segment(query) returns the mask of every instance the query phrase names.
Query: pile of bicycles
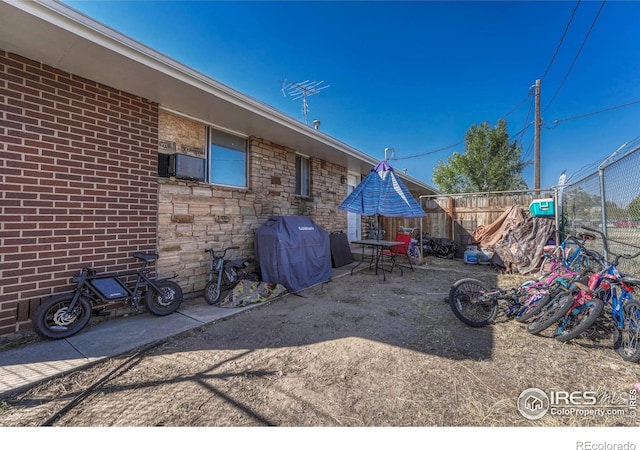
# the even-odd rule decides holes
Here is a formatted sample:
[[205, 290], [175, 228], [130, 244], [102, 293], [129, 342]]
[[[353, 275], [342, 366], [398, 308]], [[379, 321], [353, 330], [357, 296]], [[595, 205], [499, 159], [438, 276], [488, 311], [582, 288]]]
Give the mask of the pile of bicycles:
[[527, 330], [536, 336], [548, 329], [556, 340], [566, 342], [584, 335], [595, 333], [596, 329], [613, 328], [613, 347], [624, 361], [636, 362], [640, 360], [640, 300], [634, 297], [635, 288], [640, 287], [640, 279], [622, 273], [617, 269], [621, 259], [635, 259], [640, 253], [616, 255], [613, 261], [609, 262], [599, 253], [586, 247], [584, 242], [595, 239], [595, 232], [602, 237], [605, 254], [609, 254], [607, 238], [601, 231], [585, 227], [590, 233], [582, 233], [577, 236], [570, 235], [551, 252], [545, 255], [544, 275], [507, 290], [487, 287], [481, 281], [470, 278], [461, 279], [452, 286], [447, 300], [455, 316], [464, 323], [473, 327], [483, 327], [494, 323], [499, 315], [521, 322], [527, 322]]

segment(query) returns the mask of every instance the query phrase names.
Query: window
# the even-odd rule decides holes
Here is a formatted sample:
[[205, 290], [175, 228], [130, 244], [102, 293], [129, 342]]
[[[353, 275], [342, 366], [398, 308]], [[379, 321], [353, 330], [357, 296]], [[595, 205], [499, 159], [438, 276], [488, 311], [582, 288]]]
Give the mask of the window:
[[310, 170], [309, 159], [300, 155], [296, 155], [296, 188], [295, 193], [302, 196], [310, 196]]
[[210, 183], [232, 186], [247, 187], [247, 143], [246, 139], [211, 128], [209, 131], [209, 151], [208, 156], [209, 178]]

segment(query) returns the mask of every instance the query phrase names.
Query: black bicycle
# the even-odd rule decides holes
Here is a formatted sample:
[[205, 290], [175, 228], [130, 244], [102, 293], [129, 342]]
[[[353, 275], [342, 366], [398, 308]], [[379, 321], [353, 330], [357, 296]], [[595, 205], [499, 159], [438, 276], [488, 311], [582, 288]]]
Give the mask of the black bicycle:
[[235, 259], [225, 259], [227, 251], [241, 248], [237, 246], [228, 247], [221, 251], [217, 251], [211, 248], [204, 251], [210, 253], [209, 270], [209, 278], [204, 290], [204, 296], [207, 303], [214, 306], [220, 302], [221, 290], [233, 287], [240, 281], [244, 279], [252, 281], [258, 281], [258, 275], [248, 270], [251, 259], [246, 257]]
[[[158, 258], [158, 254], [137, 252], [131, 255], [142, 262], [141, 267], [134, 271], [96, 273], [93, 268], [82, 268], [80, 275], [72, 278], [76, 286], [73, 292], [51, 296], [37, 309], [32, 319], [34, 329], [40, 336], [50, 339], [63, 339], [78, 333], [88, 324], [92, 315], [102, 315], [105, 309], [115, 303], [131, 304], [137, 311], [142, 312], [141, 301], [148, 312], [158, 316], [170, 315], [179, 308], [183, 298], [183, 292], [178, 284], [167, 279], [153, 280], [148, 273], [148, 264]], [[135, 282], [127, 281], [135, 277]]]

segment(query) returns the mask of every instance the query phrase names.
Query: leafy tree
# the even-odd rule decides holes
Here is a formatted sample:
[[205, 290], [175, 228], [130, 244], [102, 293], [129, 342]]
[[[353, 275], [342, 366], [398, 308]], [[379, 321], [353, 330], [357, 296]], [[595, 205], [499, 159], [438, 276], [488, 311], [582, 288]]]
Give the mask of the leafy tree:
[[640, 195], [638, 195], [629, 203], [628, 208], [628, 215], [631, 219], [636, 220], [640, 220]]
[[436, 187], [444, 193], [485, 192], [527, 189], [527, 185], [522, 175], [522, 170], [530, 164], [521, 160], [522, 148], [515, 143], [509, 143], [509, 136], [506, 129], [507, 125], [505, 120], [500, 120], [495, 128], [490, 128], [488, 121], [478, 126], [473, 124], [465, 136], [465, 154], [454, 152], [452, 156], [447, 157], [447, 163], [439, 161], [434, 170], [432, 179]]
[[563, 207], [564, 213], [569, 220], [600, 220], [602, 208], [599, 194], [589, 194], [581, 187], [579, 187], [571, 190], [567, 190], [564, 192]]
[[614, 220], [622, 218], [626, 219], [629, 215], [628, 210], [621, 207], [616, 203], [612, 201], [608, 200], [605, 203], [605, 209], [607, 220]]

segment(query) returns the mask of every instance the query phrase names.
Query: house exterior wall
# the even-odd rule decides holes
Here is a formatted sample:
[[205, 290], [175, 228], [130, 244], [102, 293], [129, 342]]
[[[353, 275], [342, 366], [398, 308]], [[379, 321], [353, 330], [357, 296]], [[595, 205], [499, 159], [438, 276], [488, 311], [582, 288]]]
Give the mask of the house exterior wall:
[[135, 251], [156, 251], [158, 106], [149, 101], [0, 50], [0, 335], [32, 328], [28, 317], [46, 295], [71, 290], [70, 279], [85, 265], [101, 270], [137, 268], [137, 262], [130, 255]]
[[130, 255], [136, 251], [157, 251], [160, 256], [156, 270], [160, 276], [173, 276], [187, 294], [204, 288], [208, 271], [205, 248], [239, 245], [243, 255], [253, 255], [253, 234], [271, 215], [309, 215], [327, 231], [346, 231], [346, 214], [336, 208], [346, 196], [347, 186], [339, 181], [347, 172], [345, 168], [319, 159], [310, 158], [311, 196], [295, 196], [296, 150], [255, 137], [249, 137], [249, 187], [243, 190], [167, 178], [158, 178], [157, 159], [160, 138], [175, 141], [190, 147], [204, 147], [205, 125], [166, 113], [155, 103], [7, 52], [0, 50], [0, 335], [31, 329], [30, 316], [48, 295], [72, 291], [71, 278], [83, 267], [94, 267], [97, 271], [137, 269], [139, 263]]
[[208, 255], [203, 251], [207, 248], [222, 249], [229, 246], [240, 246], [230, 257], [254, 256], [254, 232], [270, 217], [276, 215], [311, 215], [316, 223], [328, 231], [346, 231], [346, 214], [336, 209], [346, 196], [347, 186], [340, 183], [341, 175], [346, 175], [346, 169], [331, 163], [315, 159], [310, 160], [311, 197], [295, 196], [296, 151], [252, 136], [249, 140], [249, 186], [245, 189], [231, 188], [173, 179], [161, 179], [159, 183], [158, 236], [160, 258], [158, 268], [162, 276], [174, 276], [185, 292], [194, 292], [203, 289], [207, 281], [208, 271]]

